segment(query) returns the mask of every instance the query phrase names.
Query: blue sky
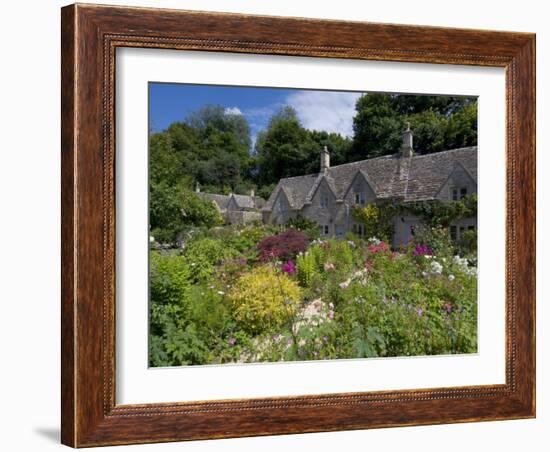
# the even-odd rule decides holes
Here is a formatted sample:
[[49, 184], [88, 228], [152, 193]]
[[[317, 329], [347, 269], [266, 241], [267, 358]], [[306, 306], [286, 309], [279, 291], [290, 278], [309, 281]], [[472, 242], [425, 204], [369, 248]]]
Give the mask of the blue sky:
[[228, 114], [242, 114], [250, 125], [253, 142], [258, 132], [266, 127], [270, 117], [286, 104], [294, 107], [304, 127], [309, 129], [336, 132], [346, 136], [351, 136], [355, 102], [361, 93], [352, 92], [246, 87], [158, 83], [149, 83], [149, 94], [150, 125], [154, 131], [162, 131], [174, 121], [182, 121], [191, 113], [208, 104], [215, 104], [224, 106]]

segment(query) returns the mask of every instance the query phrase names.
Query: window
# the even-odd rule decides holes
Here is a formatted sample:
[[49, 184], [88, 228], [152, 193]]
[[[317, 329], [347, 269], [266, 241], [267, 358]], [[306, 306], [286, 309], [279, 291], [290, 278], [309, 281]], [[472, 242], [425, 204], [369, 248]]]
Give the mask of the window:
[[452, 199], [453, 201], [457, 201], [462, 199], [467, 196], [468, 192], [467, 187], [454, 187], [456, 188], [452, 188], [451, 193]]
[[320, 199], [320, 205], [323, 209], [324, 208], [328, 207], [329, 201], [329, 200], [328, 196], [324, 195], [322, 195]]
[[450, 229], [450, 237], [452, 241], [456, 241], [458, 237], [457, 236], [457, 227], [455, 226], [451, 226]]
[[450, 227], [450, 237], [452, 241], [456, 241], [460, 240], [460, 239], [466, 230], [471, 231], [469, 230], [474, 230], [477, 228], [473, 225], [465, 226], [459, 226], [453, 225], [451, 226]]
[[354, 195], [354, 203], [357, 205], [365, 205], [366, 201], [366, 196], [365, 192], [355, 192]]
[[353, 233], [361, 237], [364, 237], [365, 235], [365, 225], [361, 224], [353, 224], [352, 229]]
[[338, 237], [342, 237], [344, 234], [344, 227], [341, 225], [337, 225], [335, 226], [336, 232], [336, 236]]
[[329, 235], [329, 225], [320, 225], [320, 233], [325, 236]]

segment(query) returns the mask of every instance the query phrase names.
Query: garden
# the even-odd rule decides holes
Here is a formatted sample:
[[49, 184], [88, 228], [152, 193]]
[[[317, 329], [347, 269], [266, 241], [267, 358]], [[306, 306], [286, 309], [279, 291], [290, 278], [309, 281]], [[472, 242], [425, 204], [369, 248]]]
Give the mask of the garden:
[[446, 228], [427, 228], [405, 247], [393, 251], [385, 239], [374, 236], [364, 239], [350, 233], [343, 239], [320, 239], [312, 225], [297, 222], [282, 228], [263, 224], [193, 228], [186, 232], [178, 248], [163, 249], [151, 236], [150, 257], [150, 321], [149, 362], [152, 367], [236, 363], [297, 361], [475, 353], [477, 349], [477, 261], [474, 246], [460, 247], [451, 241]]

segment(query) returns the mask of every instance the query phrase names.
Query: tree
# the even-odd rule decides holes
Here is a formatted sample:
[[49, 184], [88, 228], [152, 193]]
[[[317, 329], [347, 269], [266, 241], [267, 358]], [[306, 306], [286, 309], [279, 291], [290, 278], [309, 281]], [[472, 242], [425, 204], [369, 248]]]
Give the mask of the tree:
[[332, 164], [345, 163], [351, 146], [351, 140], [338, 134], [305, 129], [301, 124], [293, 108], [288, 106], [282, 109], [270, 119], [267, 129], [257, 134], [256, 149], [258, 165], [258, 182], [262, 185], [277, 183], [280, 178], [319, 172], [319, 154], [324, 145], [331, 153]]
[[473, 97], [410, 95], [369, 93], [360, 97], [356, 104], [356, 114], [354, 118], [354, 135], [352, 151], [349, 156], [349, 160], [358, 160], [385, 155], [393, 154], [399, 151], [405, 122], [410, 122], [414, 133], [414, 147], [417, 152], [430, 153], [477, 144], [477, 100]]
[[374, 93], [370, 93], [362, 96], [357, 100], [356, 107], [356, 114], [353, 120], [354, 139], [352, 152], [349, 158], [353, 161], [395, 153], [400, 147], [402, 139], [401, 134], [404, 127], [404, 118], [395, 109], [390, 96], [386, 94]]
[[275, 183], [281, 178], [295, 175], [304, 174], [302, 165], [306, 159], [306, 145], [309, 139], [306, 129], [302, 127], [293, 108], [287, 106], [282, 109], [270, 119], [267, 130], [257, 135], [256, 150], [259, 174], [258, 179], [261, 184]]
[[151, 184], [149, 210], [151, 234], [159, 243], [175, 243], [178, 237], [185, 229], [193, 227], [211, 227], [220, 225], [224, 222], [219, 212], [212, 202], [201, 199], [198, 195], [188, 188], [183, 181], [174, 186], [163, 181], [157, 184]]

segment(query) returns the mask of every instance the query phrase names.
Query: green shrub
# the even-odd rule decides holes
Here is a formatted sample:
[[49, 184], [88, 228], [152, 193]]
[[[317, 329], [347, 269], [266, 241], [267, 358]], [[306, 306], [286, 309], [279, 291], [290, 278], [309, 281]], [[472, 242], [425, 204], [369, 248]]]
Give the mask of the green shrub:
[[236, 282], [229, 293], [229, 300], [234, 310], [233, 315], [243, 328], [251, 333], [256, 333], [273, 330], [275, 328], [280, 327], [293, 316], [301, 299], [301, 291], [296, 282], [276, 268], [268, 265], [263, 265], [252, 270], [248, 273], [243, 274]]
[[454, 245], [451, 240], [448, 230], [445, 228], [422, 228], [415, 236], [412, 246], [421, 245], [426, 245], [435, 256], [449, 258], [453, 256], [454, 252]]
[[187, 305], [190, 283], [190, 270], [184, 258], [176, 254], [162, 254], [156, 251], [150, 251], [150, 273], [149, 277], [150, 283], [150, 299], [152, 303], [163, 305]]
[[352, 214], [355, 221], [361, 224], [365, 227], [365, 236], [368, 238], [374, 237], [380, 239], [388, 241], [393, 234], [394, 228], [391, 219], [393, 215], [393, 211], [383, 206], [380, 207], [374, 204], [369, 204], [364, 207], [354, 207]]
[[229, 259], [238, 254], [236, 251], [220, 240], [207, 237], [194, 239], [190, 241], [185, 250], [184, 255], [191, 272], [192, 279], [196, 282], [204, 282], [210, 279], [214, 272], [215, 266], [221, 264], [224, 260]]
[[458, 250], [459, 254], [464, 255], [468, 255], [474, 253], [476, 253], [477, 249], [477, 229], [473, 229], [462, 232], [458, 244]]
[[297, 215], [296, 217], [289, 220], [286, 225], [287, 228], [293, 228], [302, 232], [306, 235], [309, 240], [313, 240], [319, 238], [320, 234], [319, 225], [318, 223], [307, 218], [301, 215]]
[[317, 267], [315, 257], [313, 254], [306, 251], [307, 252], [297, 255], [297, 265], [298, 279], [301, 285], [307, 288], [311, 287], [314, 277], [317, 273]]

